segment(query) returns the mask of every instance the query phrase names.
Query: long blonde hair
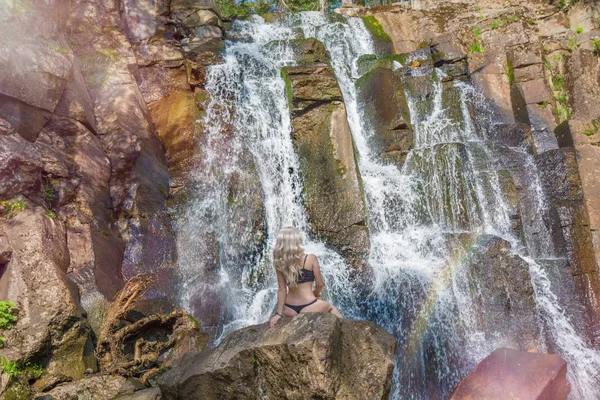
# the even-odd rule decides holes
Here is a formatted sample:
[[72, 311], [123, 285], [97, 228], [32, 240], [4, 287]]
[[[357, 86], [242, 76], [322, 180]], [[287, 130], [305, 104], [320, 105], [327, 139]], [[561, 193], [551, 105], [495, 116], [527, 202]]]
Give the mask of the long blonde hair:
[[283, 228], [279, 231], [273, 253], [274, 257], [274, 263], [276, 270], [282, 273], [286, 281], [287, 285], [292, 287], [297, 286], [297, 281], [301, 273], [299, 268], [301, 257], [304, 252], [304, 248], [302, 245], [302, 237], [298, 229], [292, 226], [288, 226]]

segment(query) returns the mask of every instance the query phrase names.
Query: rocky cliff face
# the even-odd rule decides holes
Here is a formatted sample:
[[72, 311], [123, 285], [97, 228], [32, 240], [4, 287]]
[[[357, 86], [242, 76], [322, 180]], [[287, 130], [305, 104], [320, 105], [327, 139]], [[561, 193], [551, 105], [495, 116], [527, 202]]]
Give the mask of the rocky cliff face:
[[[139, 274], [152, 274], [156, 282], [147, 289], [145, 299], [137, 303], [138, 312], [169, 312], [180, 303], [172, 284], [176, 276], [177, 251], [167, 200], [175, 179], [179, 189], [186, 184], [174, 171], [184, 171], [183, 162], [191, 159], [198, 134], [194, 122], [201, 112], [203, 78], [206, 66], [218, 60], [222, 23], [213, 4], [96, 1], [90, 2], [53, 2], [17, 1], [0, 4], [0, 35], [4, 39], [0, 55], [0, 198], [2, 202], [0, 226], [0, 298], [16, 301], [19, 319], [14, 329], [6, 334], [6, 346], [0, 352], [10, 358], [44, 365], [46, 385], [36, 387], [44, 391], [61, 381], [81, 378], [86, 371], [97, 371], [94, 349], [107, 306], [128, 279]], [[184, 37], [189, 45], [183, 48], [180, 42]]]
[[[598, 275], [598, 235], [596, 225], [598, 196], [597, 179], [592, 176], [599, 154], [598, 109], [588, 106], [599, 101], [598, 85], [600, 74], [598, 5], [592, 2], [579, 2], [563, 9], [542, 1], [508, 5], [502, 2], [489, 1], [475, 5], [465, 1], [433, 2], [419, 1], [369, 9], [347, 6], [339, 11], [346, 15], [361, 16], [377, 40], [379, 48], [396, 53], [395, 59], [415, 67], [426, 59], [448, 74], [447, 80], [467, 78], [491, 100], [506, 123], [526, 126], [525, 138], [530, 144], [549, 204], [543, 213], [532, 215], [523, 188], [528, 185], [526, 174], [514, 165], [509, 150], [504, 161], [507, 181], [517, 190], [514, 214], [520, 222], [531, 256], [542, 259], [567, 256], [568, 263], [556, 271], [556, 284], [573, 279], [575, 288], [571, 295], [563, 293], [565, 303], [574, 295], [587, 311], [586, 323], [590, 337], [597, 342], [600, 323], [600, 305], [597, 301], [600, 282]], [[514, 146], [510, 141], [520, 136], [519, 129], [510, 128], [514, 133], [496, 132], [499, 146]], [[539, 247], [544, 235], [551, 237], [543, 249]], [[430, 52], [430, 57], [416, 54]], [[380, 115], [380, 124], [386, 120]], [[385, 58], [379, 57], [380, 66]], [[403, 133], [396, 138], [408, 136]]]

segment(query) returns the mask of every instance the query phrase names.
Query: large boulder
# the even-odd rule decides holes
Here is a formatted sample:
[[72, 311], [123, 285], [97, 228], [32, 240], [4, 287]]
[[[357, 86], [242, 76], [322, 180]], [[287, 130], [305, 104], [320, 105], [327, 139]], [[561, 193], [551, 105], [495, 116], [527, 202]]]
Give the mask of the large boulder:
[[50, 379], [52, 375], [77, 379], [83, 377], [86, 369], [96, 369], [96, 361], [93, 351], [89, 327], [79, 304], [77, 288], [68, 278], [69, 256], [65, 229], [61, 222], [49, 217], [43, 208], [24, 202], [24, 208], [0, 223], [1, 227], [12, 250], [12, 255], [0, 279], [0, 287], [4, 287], [7, 293], [2, 293], [2, 298], [14, 301], [18, 309], [18, 320], [14, 329], [3, 334], [7, 339], [5, 348], [0, 350], [0, 354], [14, 360], [26, 360], [44, 364], [45, 373], [42, 379]]
[[401, 168], [409, 151], [413, 146], [414, 139], [410, 124], [410, 116], [402, 82], [400, 76], [390, 69], [386, 68], [377, 68], [362, 77], [356, 82], [359, 98], [362, 103], [363, 114], [370, 123], [374, 130], [371, 140], [371, 147], [384, 161], [393, 162]]
[[468, 400], [472, 399], [485, 400], [491, 400], [508, 398], [538, 400], [566, 400], [570, 391], [570, 385], [566, 377], [567, 363], [557, 355], [525, 352], [504, 348], [495, 351], [478, 364], [476, 368], [460, 382], [449, 400]]
[[[74, 399], [81, 400], [110, 400], [120, 396], [128, 396], [133, 395], [135, 391], [143, 389], [144, 385], [138, 380], [117, 375], [95, 375], [78, 380], [74, 382], [62, 384], [47, 392], [37, 394], [33, 398], [37, 400], [70, 400]], [[118, 397], [122, 399], [128, 397]]]
[[305, 66], [282, 68], [282, 74], [286, 83], [286, 89], [292, 113], [292, 133], [295, 149], [299, 157], [301, 172], [304, 184], [303, 198], [314, 232], [345, 255], [351, 257], [360, 257], [368, 252], [369, 242], [362, 189], [355, 158], [354, 145], [347, 119], [346, 111], [341, 92], [332, 69], [328, 64], [317, 63]]
[[395, 339], [383, 329], [370, 322], [339, 319], [332, 314], [301, 314], [291, 319], [286, 319], [270, 329], [268, 323], [238, 330], [229, 335], [217, 348], [198, 353], [187, 353], [180, 363], [167, 372], [159, 382], [165, 399], [228, 399], [264, 397], [275, 398], [364, 399], [387, 399], [390, 393], [392, 372], [394, 365]]

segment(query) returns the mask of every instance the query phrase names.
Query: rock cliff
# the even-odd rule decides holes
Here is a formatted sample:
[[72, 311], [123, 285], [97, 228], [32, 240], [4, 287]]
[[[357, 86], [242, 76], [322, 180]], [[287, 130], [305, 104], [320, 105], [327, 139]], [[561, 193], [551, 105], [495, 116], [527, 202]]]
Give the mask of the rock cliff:
[[[585, 323], [590, 338], [597, 343], [600, 326], [600, 316], [598, 263], [600, 259], [597, 221], [598, 187], [593, 171], [600, 156], [599, 110], [588, 105], [600, 102], [600, 94], [597, 90], [600, 74], [600, 30], [598, 5], [593, 2], [578, 2], [563, 6], [541, 1], [519, 4], [491, 1], [479, 3], [458, 0], [445, 2], [422, 1], [369, 8], [346, 6], [338, 10], [341, 14], [361, 17], [376, 39], [379, 48], [394, 54], [375, 58], [379, 64], [370, 61], [371, 68], [391, 67], [393, 59], [407, 66], [421, 68], [429, 62], [449, 76], [442, 80], [468, 79], [494, 104], [495, 112], [502, 116], [508, 130], [494, 133], [500, 147], [519, 145], [511, 142], [520, 135], [534, 156], [549, 203], [546, 210], [533, 214], [523, 188], [529, 185], [525, 171], [516, 167], [508, 149], [504, 160], [505, 182], [516, 189], [514, 216], [533, 257], [547, 264], [546, 259], [568, 257], [568, 262], [561, 268], [555, 267], [556, 284], [570, 280], [575, 281], [571, 294], [561, 293], [564, 305], [575, 296], [586, 311]], [[542, 249], [538, 247], [544, 234], [550, 236], [549, 248]], [[399, 139], [410, 137], [403, 132], [394, 136]], [[526, 126], [525, 136], [517, 133], [523, 129], [516, 126]], [[405, 78], [404, 84], [408, 91], [413, 90]]]

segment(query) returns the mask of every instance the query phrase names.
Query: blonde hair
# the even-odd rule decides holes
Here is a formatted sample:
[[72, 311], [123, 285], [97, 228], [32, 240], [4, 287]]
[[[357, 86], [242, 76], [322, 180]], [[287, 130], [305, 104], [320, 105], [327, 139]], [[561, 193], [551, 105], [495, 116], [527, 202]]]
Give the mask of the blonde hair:
[[294, 287], [297, 286], [297, 281], [301, 273], [299, 266], [302, 254], [304, 253], [304, 248], [302, 245], [302, 237], [297, 228], [290, 226], [283, 228], [279, 231], [273, 253], [275, 269], [283, 274], [285, 280], [288, 286]]

